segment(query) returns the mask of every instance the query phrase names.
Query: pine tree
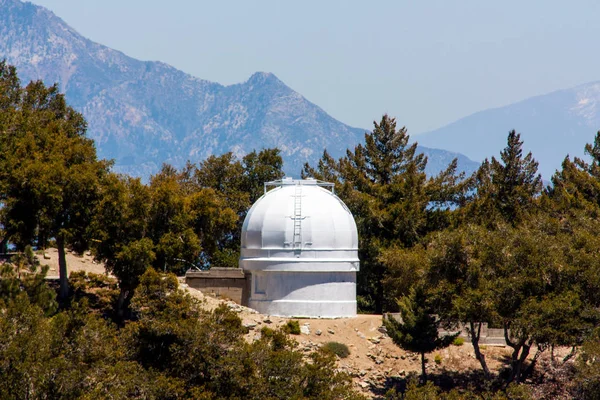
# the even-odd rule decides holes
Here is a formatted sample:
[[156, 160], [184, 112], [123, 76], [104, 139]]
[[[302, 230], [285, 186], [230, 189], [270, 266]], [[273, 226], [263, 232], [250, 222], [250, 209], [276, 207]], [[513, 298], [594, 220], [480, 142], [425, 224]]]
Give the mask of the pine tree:
[[501, 151], [500, 160], [492, 157], [491, 162], [486, 159], [482, 164], [475, 176], [477, 194], [474, 201], [466, 211], [469, 220], [488, 223], [496, 219], [515, 224], [525, 219], [527, 215], [535, 209], [535, 200], [542, 190], [542, 178], [537, 172], [538, 164], [530, 152], [524, 157], [522, 147], [523, 143], [516, 131], [512, 130], [508, 134], [506, 147]]
[[400, 311], [401, 321], [390, 315], [384, 317], [383, 322], [389, 336], [391, 337], [395, 344], [405, 350], [420, 353], [421, 355], [422, 378], [423, 382], [427, 382], [426, 363], [425, 354], [429, 353], [437, 349], [444, 348], [451, 344], [457, 335], [449, 335], [439, 336], [439, 330], [440, 324], [436, 317], [433, 315], [432, 310], [427, 304], [427, 298], [422, 288], [417, 287], [411, 289], [410, 294], [398, 300]]
[[365, 144], [359, 144], [336, 162], [326, 151], [316, 169], [306, 164], [302, 175], [333, 181], [336, 185], [336, 191], [352, 212], [356, 221], [360, 240], [359, 257], [361, 261], [361, 270], [358, 276], [359, 305], [364, 309], [381, 313], [386, 303], [384, 280], [386, 275], [386, 267], [381, 257], [384, 250], [392, 248], [410, 248], [421, 241], [429, 231], [446, 223], [447, 216], [441, 216], [448, 211], [443, 207], [431, 207], [432, 203], [442, 204], [455, 201], [461, 197], [454, 188], [457, 182], [455, 162], [438, 177], [427, 179], [425, 172], [427, 158], [422, 154], [417, 154], [417, 143], [411, 144], [406, 128], [397, 129], [395, 118], [384, 115], [379, 123], [375, 122], [373, 131], [365, 134]]
[[106, 174], [110, 163], [97, 160], [93, 141], [85, 137], [86, 123], [82, 115], [69, 106], [55, 84], [47, 88], [42, 81], [32, 82], [19, 92], [15, 87], [14, 70], [2, 63], [0, 75], [7, 77], [9, 83], [0, 85], [7, 92], [0, 94], [5, 101], [10, 98], [7, 114], [3, 113], [0, 140], [1, 153], [0, 160], [0, 186], [3, 203], [2, 220], [6, 236], [21, 249], [35, 242], [38, 247], [45, 247], [50, 239], [54, 237], [59, 252], [60, 298], [65, 299], [69, 294], [65, 248], [70, 245], [80, 250], [87, 247], [85, 229], [91, 218], [93, 206], [98, 197], [99, 180]]

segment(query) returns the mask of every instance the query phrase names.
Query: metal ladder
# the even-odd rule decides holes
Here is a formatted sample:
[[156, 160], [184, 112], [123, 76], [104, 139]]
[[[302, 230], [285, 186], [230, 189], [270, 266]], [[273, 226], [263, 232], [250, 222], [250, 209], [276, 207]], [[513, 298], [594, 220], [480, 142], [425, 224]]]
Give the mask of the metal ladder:
[[293, 218], [294, 224], [293, 237], [293, 241], [292, 245], [298, 255], [302, 247], [301, 222], [303, 218], [301, 214], [302, 208], [301, 209], [302, 189], [302, 185], [298, 182], [295, 187], [294, 204], [294, 214]]

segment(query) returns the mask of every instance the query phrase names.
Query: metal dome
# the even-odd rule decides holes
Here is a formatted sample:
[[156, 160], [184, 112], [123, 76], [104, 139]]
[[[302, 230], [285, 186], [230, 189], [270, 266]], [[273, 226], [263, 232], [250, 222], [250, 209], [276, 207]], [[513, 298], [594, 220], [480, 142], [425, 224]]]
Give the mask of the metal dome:
[[[248, 305], [264, 314], [293, 317], [323, 317], [328, 318], [351, 317], [356, 316], [356, 274], [359, 269], [357, 228], [350, 211], [333, 192], [333, 184], [318, 181], [314, 179], [297, 180], [289, 179], [265, 183], [265, 193], [250, 209], [243, 224], [241, 245], [240, 266], [249, 278], [250, 295]], [[276, 186], [271, 191], [266, 190], [271, 186]]]
[[[358, 238], [356, 225], [352, 215], [346, 206], [333, 192], [333, 184], [318, 181], [314, 179], [297, 180], [286, 178], [279, 181], [265, 183], [265, 193], [250, 209], [243, 224], [241, 243], [241, 267], [248, 270], [258, 269], [269, 270], [281, 268], [307, 271], [316, 269], [320, 270], [339, 271], [358, 270]], [[307, 265], [308, 259], [318, 259], [319, 264]], [[277, 187], [267, 192], [269, 186]], [[289, 265], [282, 266], [282, 262]]]

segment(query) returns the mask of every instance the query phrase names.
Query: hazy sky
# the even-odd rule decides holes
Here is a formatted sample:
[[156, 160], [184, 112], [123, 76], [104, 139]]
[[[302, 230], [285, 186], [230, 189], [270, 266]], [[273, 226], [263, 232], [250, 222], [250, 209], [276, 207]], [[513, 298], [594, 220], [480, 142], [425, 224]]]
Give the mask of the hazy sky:
[[600, 79], [600, 4], [597, 0], [565, 2], [556, 0], [498, 1], [415, 1], [343, 1], [223, 0], [215, 1], [179, 0], [34, 0], [33, 2], [47, 7], [88, 38], [143, 60], [161, 60], [197, 77], [226, 84], [245, 81], [255, 71], [273, 72], [284, 82], [339, 120], [357, 127], [370, 128], [372, 122], [386, 112], [394, 116], [414, 134], [433, 129], [477, 111], [507, 104], [532, 96]]

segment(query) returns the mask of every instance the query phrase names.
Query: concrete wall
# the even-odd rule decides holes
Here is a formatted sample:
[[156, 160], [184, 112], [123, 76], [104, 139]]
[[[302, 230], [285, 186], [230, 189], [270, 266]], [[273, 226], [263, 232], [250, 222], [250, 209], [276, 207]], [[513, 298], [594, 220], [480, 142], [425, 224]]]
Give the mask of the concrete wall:
[[[483, 323], [481, 328], [479, 344], [481, 345], [494, 346], [506, 346], [506, 343], [503, 329], [491, 328], [488, 327], [488, 323]], [[438, 332], [440, 336], [459, 333], [459, 337], [464, 338], [466, 342], [470, 343], [471, 339], [467, 324], [461, 324], [450, 330], [447, 330], [440, 327], [439, 332]], [[401, 322], [402, 320], [400, 313], [388, 313], [387, 315], [391, 316]]]
[[207, 271], [188, 271], [185, 276], [186, 284], [195, 289], [201, 290], [203, 293], [217, 297], [229, 299], [239, 304], [248, 305], [250, 282], [250, 277], [245, 275], [241, 269], [237, 268], [212, 268]]

